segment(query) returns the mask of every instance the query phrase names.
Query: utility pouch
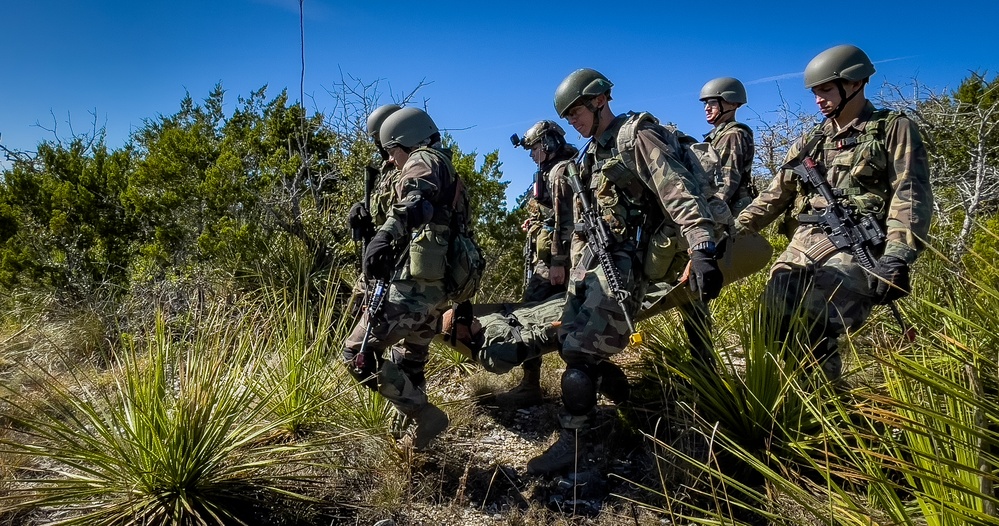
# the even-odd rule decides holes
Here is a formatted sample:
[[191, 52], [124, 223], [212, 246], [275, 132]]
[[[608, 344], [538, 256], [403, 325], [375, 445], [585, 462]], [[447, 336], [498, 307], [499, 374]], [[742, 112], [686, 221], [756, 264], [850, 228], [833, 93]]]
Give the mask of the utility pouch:
[[643, 273], [652, 281], [660, 281], [667, 276], [674, 265], [677, 255], [680, 250], [680, 245], [676, 229], [671, 225], [664, 225], [655, 232], [649, 242], [646, 251]]
[[409, 278], [431, 281], [443, 280], [445, 273], [446, 259], [449, 241], [449, 228], [445, 225], [440, 225], [429, 223], [421, 228], [410, 244], [409, 253]]

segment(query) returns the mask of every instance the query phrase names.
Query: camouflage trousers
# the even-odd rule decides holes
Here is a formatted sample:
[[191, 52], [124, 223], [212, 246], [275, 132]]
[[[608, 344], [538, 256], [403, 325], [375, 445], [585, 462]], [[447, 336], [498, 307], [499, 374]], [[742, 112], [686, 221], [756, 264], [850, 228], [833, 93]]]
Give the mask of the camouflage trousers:
[[545, 354], [558, 350], [558, 331], [565, 301], [565, 294], [557, 294], [541, 302], [533, 302], [521, 304], [513, 309], [502, 309], [496, 312], [478, 317], [482, 327], [483, 335], [482, 346], [476, 354], [476, 359], [487, 371], [497, 374], [504, 374], [527, 361], [540, 358]]
[[788, 248], [778, 259], [772, 268], [763, 299], [763, 321], [768, 324], [766, 335], [780, 341], [791, 337], [821, 362], [838, 353], [838, 338], [849, 331], [856, 330], [866, 321], [875, 303], [867, 278], [868, 273], [856, 260], [849, 251], [815, 250], [828, 243], [826, 233], [814, 226], [801, 226], [796, 231]]
[[365, 339], [369, 315], [365, 312], [344, 343], [343, 358], [345, 363], [362, 383], [374, 388], [394, 405], [402, 414], [409, 414], [425, 406], [427, 402], [425, 387], [425, 365], [428, 360], [430, 343], [437, 331], [437, 319], [449, 305], [442, 281], [392, 280], [381, 311], [374, 318], [364, 351], [366, 356], [361, 360], [366, 366], [361, 370], [356, 370], [357, 358]]
[[523, 302], [540, 302], [556, 294], [563, 293], [566, 289], [566, 285], [552, 285], [550, 281], [550, 267], [542, 260], [538, 260], [535, 265], [531, 279], [526, 282], [523, 298]]
[[[587, 246], [580, 262], [570, 273], [567, 293], [559, 335], [563, 360], [570, 365], [595, 364], [612, 356], [626, 347], [631, 333], [621, 307], [618, 303], [596, 258]], [[635, 267], [634, 248], [629, 243], [611, 254], [621, 277], [621, 288], [630, 295], [624, 305], [633, 321], [642, 301], [646, 284], [639, 276], [640, 270]]]

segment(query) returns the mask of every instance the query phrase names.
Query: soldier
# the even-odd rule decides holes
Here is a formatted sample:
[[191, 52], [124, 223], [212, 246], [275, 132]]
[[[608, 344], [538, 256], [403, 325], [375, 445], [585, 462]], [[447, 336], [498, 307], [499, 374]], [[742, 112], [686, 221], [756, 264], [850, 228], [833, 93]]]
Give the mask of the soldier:
[[752, 130], [749, 126], [736, 121], [736, 110], [747, 102], [747, 95], [745, 87], [739, 80], [729, 77], [720, 77], [707, 82], [700, 91], [700, 99], [703, 103], [707, 123], [715, 127], [704, 138], [719, 155], [719, 169], [716, 195], [730, 207], [732, 214], [736, 215], [749, 204], [758, 193], [752, 178], [752, 167], [755, 150]]
[[[395, 104], [386, 104], [372, 111], [366, 122], [366, 132], [377, 148], [381, 162], [366, 167], [365, 196], [363, 200], [354, 204], [349, 211], [348, 222], [352, 232], [353, 241], [360, 241], [366, 246], [375, 232], [376, 227], [381, 226], [386, 221], [391, 204], [394, 182], [399, 172], [397, 167], [389, 160], [389, 156], [379, 139], [379, 128], [388, 116], [402, 107]], [[355, 316], [359, 315], [365, 293], [370, 288], [362, 273], [353, 289], [348, 309]]]
[[386, 219], [369, 242], [364, 255], [364, 274], [385, 286], [384, 307], [373, 313], [367, 310], [344, 343], [344, 361], [357, 380], [375, 388], [402, 413], [414, 421], [416, 428], [413, 446], [422, 450], [449, 425], [449, 419], [445, 413], [427, 400], [424, 371], [430, 342], [436, 331], [436, 322], [449, 300], [444, 283], [450, 231], [468, 227], [468, 198], [451, 161], [451, 152], [441, 147], [439, 130], [429, 115], [417, 108], [402, 108], [388, 115], [380, 127], [379, 135], [392, 163], [400, 170], [393, 187]]
[[[538, 166], [529, 205], [531, 213], [524, 225], [527, 234], [525, 255], [527, 272], [523, 302], [536, 302], [564, 292], [569, 261], [570, 241], [574, 226], [572, 211], [572, 196], [563, 176], [579, 151], [564, 139], [565, 132], [556, 122], [543, 120], [530, 127], [521, 138], [512, 136], [515, 145], [527, 149]], [[511, 391], [498, 395], [497, 402], [522, 407], [538, 404], [543, 399], [540, 381], [542, 361], [539, 357], [522, 362], [523, 374], [521, 383]]]
[[[910, 292], [909, 269], [921, 251], [929, 229], [932, 210], [927, 154], [916, 124], [902, 113], [877, 108], [865, 97], [865, 87], [876, 68], [862, 50], [849, 44], [830, 48], [813, 58], [804, 71], [805, 86], [815, 95], [815, 102], [826, 119], [789, 149], [784, 167], [768, 186], [737, 218], [737, 229], [757, 232], [783, 214], [791, 242], [772, 268], [764, 296], [765, 320], [772, 324], [768, 332], [781, 341], [790, 336], [796, 317], [803, 318], [804, 343], [830, 380], [840, 377], [842, 365], [837, 343], [839, 336], [862, 325], [876, 304], [888, 304]], [[876, 270], [866, 271], [848, 248], [835, 248], [819, 218], [828, 203], [792, 169], [804, 164], [806, 157], [815, 160], [819, 174], [825, 177], [836, 196], [855, 213], [855, 219], [870, 217], [886, 232], [886, 241], [878, 247]]]
[[[558, 441], [528, 464], [528, 473], [543, 474], [571, 468], [585, 443], [585, 432], [599, 392], [625, 392], [614, 380], [624, 376], [610, 359], [627, 345], [631, 332], [628, 321], [635, 318], [648, 280], [676, 277], [689, 263], [690, 287], [701, 302], [717, 297], [723, 280], [715, 258], [716, 227], [701, 185], [677, 156], [684, 155], [674, 133], [666, 129], [648, 114], [614, 114], [610, 108], [612, 82], [593, 69], [578, 69], [565, 78], [555, 92], [554, 105], [559, 116], [565, 118], [588, 141], [580, 172], [595, 207], [611, 233], [610, 252], [619, 282], [625, 311], [618, 302], [606, 276], [590, 246], [583, 249], [579, 262], [571, 271], [560, 333], [560, 355], [567, 365], [560, 381], [564, 408]], [[618, 394], [619, 401], [628, 398]]]

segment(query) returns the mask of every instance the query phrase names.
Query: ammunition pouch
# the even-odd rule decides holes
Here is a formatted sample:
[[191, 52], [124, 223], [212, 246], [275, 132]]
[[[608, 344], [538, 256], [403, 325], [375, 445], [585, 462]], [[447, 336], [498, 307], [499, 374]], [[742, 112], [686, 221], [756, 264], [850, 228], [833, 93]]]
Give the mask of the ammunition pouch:
[[444, 279], [447, 259], [447, 254], [450, 236], [449, 228], [445, 225], [429, 223], [419, 229], [410, 244], [409, 251], [408, 278], [430, 281], [438, 281]]

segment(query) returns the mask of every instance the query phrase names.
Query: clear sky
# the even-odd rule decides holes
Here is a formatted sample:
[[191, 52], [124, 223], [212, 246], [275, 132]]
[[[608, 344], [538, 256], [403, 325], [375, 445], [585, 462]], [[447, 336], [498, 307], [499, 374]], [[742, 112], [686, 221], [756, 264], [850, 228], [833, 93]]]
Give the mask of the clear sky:
[[[739, 110], [738, 118], [752, 126], [779, 106], [781, 94], [792, 106], [815, 110], [810, 93], [803, 88], [801, 72], [815, 53], [844, 42], [858, 45], [870, 55], [878, 70], [871, 85], [920, 83], [938, 90], [954, 87], [973, 70], [999, 73], [999, 48], [995, 34], [999, 5], [993, 0], [826, 1], [662, 2], [426, 2], [305, 0], [305, 104], [312, 110], [332, 111], [334, 98], [327, 93], [346, 77], [378, 85], [382, 103], [394, 102], [425, 81], [417, 96], [441, 128], [449, 129], [463, 150], [484, 153], [498, 148], [511, 198], [524, 191], [535, 168], [524, 149], [513, 149], [508, 138], [542, 119], [557, 119], [552, 104], [555, 87], [573, 69], [592, 66], [614, 81], [613, 111], [649, 111], [694, 136], [708, 132], [697, 92], [708, 79], [733, 75], [747, 84], [750, 104]], [[109, 147], [121, 147], [144, 119], [175, 113], [186, 92], [200, 102], [220, 81], [227, 92], [227, 110], [231, 112], [238, 98], [267, 84], [269, 99], [286, 87], [293, 101], [299, 98], [301, 56], [298, 0], [0, 0], [0, 141], [9, 148], [32, 150], [39, 141], [53, 138], [53, 125], [64, 139], [72, 131], [89, 131], [96, 112], [98, 125], [106, 127]], [[559, 121], [577, 146], [585, 142], [563, 121]]]

